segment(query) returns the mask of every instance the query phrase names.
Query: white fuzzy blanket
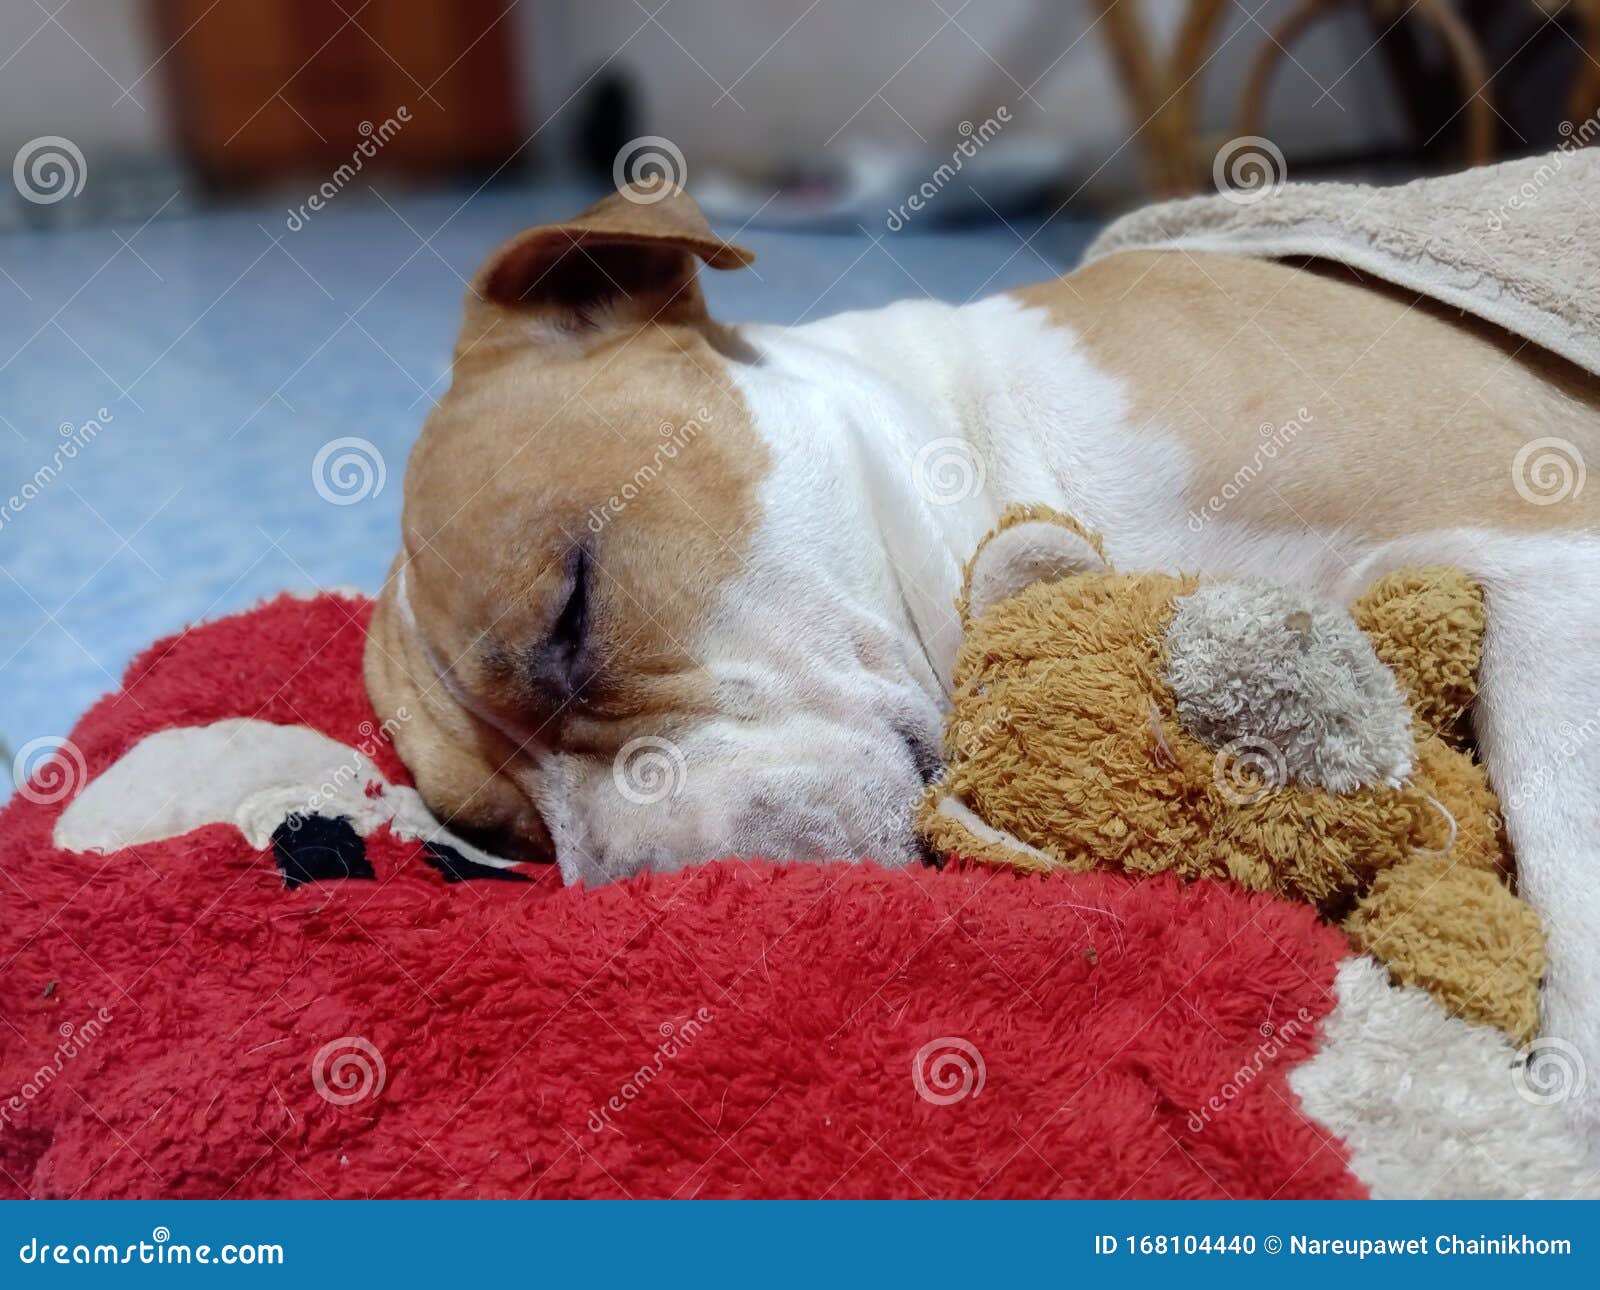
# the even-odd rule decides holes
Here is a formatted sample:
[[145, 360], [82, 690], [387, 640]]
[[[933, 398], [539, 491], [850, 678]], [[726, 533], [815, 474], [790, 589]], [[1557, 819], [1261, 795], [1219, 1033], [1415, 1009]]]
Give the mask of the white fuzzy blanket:
[[1387, 188], [1338, 183], [1292, 184], [1161, 203], [1126, 215], [1106, 229], [1088, 249], [1085, 262], [1124, 250], [1159, 249], [1223, 252], [1266, 258], [1310, 256], [1335, 261], [1478, 316], [1600, 375], [1600, 151], [1565, 146], [1545, 155]]

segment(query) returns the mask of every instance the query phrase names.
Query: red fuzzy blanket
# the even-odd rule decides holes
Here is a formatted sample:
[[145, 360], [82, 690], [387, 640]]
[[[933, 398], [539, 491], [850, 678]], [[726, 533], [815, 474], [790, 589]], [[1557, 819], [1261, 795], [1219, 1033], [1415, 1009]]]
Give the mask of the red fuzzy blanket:
[[[1349, 1196], [1363, 1194], [1339, 1143], [1301, 1113], [1286, 1075], [1314, 1049], [1344, 944], [1305, 909], [1217, 885], [1085, 876], [1029, 880], [982, 870], [887, 872], [868, 865], [778, 866], [731, 861], [591, 891], [562, 889], [552, 871], [489, 872], [378, 825], [361, 830], [313, 815], [258, 848], [230, 823], [91, 855], [57, 849], [52, 836], [60, 812], [150, 733], [243, 717], [315, 730], [365, 755], [370, 799], [410, 782], [374, 722], [359, 679], [366, 601], [291, 598], [186, 632], [149, 650], [0, 814], [6, 916], [0, 929], [0, 1196]], [[150, 791], [198, 795], [198, 783], [170, 782]]]

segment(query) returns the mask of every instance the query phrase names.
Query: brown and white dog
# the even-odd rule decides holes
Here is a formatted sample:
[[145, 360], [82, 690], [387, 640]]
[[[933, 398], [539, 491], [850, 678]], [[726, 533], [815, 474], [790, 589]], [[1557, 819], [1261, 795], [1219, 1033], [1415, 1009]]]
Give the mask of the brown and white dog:
[[1118, 566], [1272, 576], [1350, 598], [1388, 568], [1416, 562], [1461, 564], [1484, 581], [1491, 613], [1475, 731], [1506, 808], [1525, 888], [1550, 929], [1547, 1028], [1600, 1062], [1600, 500], [1575, 486], [1556, 505], [1530, 487], [1530, 441], [1557, 438], [1572, 470], [1600, 451], [1600, 382], [1490, 328], [1329, 268], [1170, 252], [1114, 255], [1060, 280], [957, 307], [921, 300], [794, 327], [726, 327], [707, 316], [695, 270], [746, 265], [749, 254], [718, 239], [683, 193], [639, 190], [611, 197], [569, 223], [527, 230], [493, 255], [472, 284], [450, 389], [429, 417], [406, 476], [402, 546], [375, 613], [365, 662], [369, 688], [424, 796], [441, 819], [524, 841], [590, 883], [720, 856], [915, 858], [910, 805], [933, 768], [958, 628], [953, 609], [962, 562], [1008, 502], [1045, 502], [1098, 529]]

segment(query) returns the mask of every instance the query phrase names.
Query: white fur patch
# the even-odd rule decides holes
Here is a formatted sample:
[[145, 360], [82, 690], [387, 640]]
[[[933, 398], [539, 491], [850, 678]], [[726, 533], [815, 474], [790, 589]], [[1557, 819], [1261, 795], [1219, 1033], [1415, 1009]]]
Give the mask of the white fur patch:
[[887, 606], [903, 609], [942, 691], [948, 681], [962, 633], [953, 608], [964, 564], [1008, 503], [1041, 503], [1069, 515], [1103, 538], [1108, 559], [1119, 569], [1267, 578], [1331, 591], [1371, 547], [1353, 534], [1271, 531], [1217, 517], [1196, 533], [1186, 511], [1197, 471], [1192, 448], [1177, 434], [1134, 417], [1123, 382], [1097, 367], [1071, 328], [1053, 321], [1046, 311], [1001, 294], [958, 308], [930, 301], [905, 302], [871, 312], [847, 313], [796, 328], [741, 327], [762, 361], [729, 369], [776, 464], [761, 498], [763, 524], [845, 580], [873, 576]]
[[762, 498], [764, 521], [846, 581], [875, 578], [881, 607], [893, 606], [931, 665], [927, 685], [941, 702], [963, 631], [954, 610], [963, 565], [1007, 503], [1046, 503], [1094, 528], [1118, 513], [1130, 530], [1152, 520], [1151, 506], [1171, 508], [1161, 527], [1182, 529], [1181, 499], [1189, 473], [1180, 441], [1156, 430], [1127, 433], [1127, 402], [1119, 383], [1096, 369], [1067, 330], [1051, 324], [1046, 312], [999, 295], [959, 308], [930, 301], [904, 302], [871, 312], [848, 313], [796, 328], [741, 328], [763, 361], [733, 370], [757, 431], [773, 453], [776, 467]]

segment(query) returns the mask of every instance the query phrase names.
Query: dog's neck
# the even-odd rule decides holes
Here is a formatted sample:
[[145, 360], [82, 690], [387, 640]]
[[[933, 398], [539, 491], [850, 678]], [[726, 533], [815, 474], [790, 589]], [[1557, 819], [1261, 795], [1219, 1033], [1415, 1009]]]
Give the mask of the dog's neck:
[[763, 357], [739, 379], [761, 428], [781, 457], [768, 505], [778, 509], [799, 504], [797, 477], [785, 471], [781, 456], [792, 451], [797, 465], [828, 463], [829, 485], [845, 493], [834, 520], [817, 532], [819, 554], [916, 641], [924, 660], [924, 685], [946, 692], [962, 632], [955, 608], [965, 562], [1008, 503], [1041, 502], [1083, 517], [1085, 523], [1114, 522], [1099, 494], [1124, 492], [1106, 477], [1109, 455], [1096, 441], [1099, 429], [1123, 420], [1124, 399], [1111, 381], [1091, 369], [1066, 330], [1041, 326], [1041, 314], [1001, 295], [961, 308], [926, 301], [903, 303], [868, 313], [848, 313], [800, 327], [741, 329]]
[[1191, 507], [1207, 504], [1195, 485], [1207, 475], [1200, 447], [1151, 413], [1135, 414], [1132, 391], [1079, 332], [1094, 323], [1069, 300], [1050, 310], [1003, 294], [958, 308], [924, 300], [787, 329], [761, 329], [766, 350], [806, 393], [811, 416], [778, 420], [800, 443], [834, 455], [833, 486], [854, 490], [869, 521], [848, 532], [847, 559], [865, 563], [862, 546], [891, 573], [894, 603], [941, 687], [947, 687], [962, 632], [953, 608], [965, 562], [1010, 503], [1042, 503], [1099, 533], [1111, 563], [1123, 568], [1306, 580], [1334, 588], [1360, 557], [1359, 542], [1336, 533], [1304, 532], [1292, 537], [1232, 516], [1199, 516]]

